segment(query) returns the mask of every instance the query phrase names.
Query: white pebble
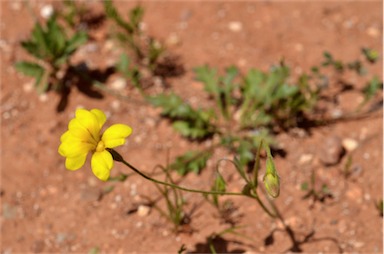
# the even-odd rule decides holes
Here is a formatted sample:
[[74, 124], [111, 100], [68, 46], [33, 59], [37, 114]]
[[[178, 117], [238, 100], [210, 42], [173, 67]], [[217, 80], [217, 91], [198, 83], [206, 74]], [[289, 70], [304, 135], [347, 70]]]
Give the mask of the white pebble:
[[138, 208], [137, 212], [138, 216], [143, 217], [147, 216], [148, 215], [150, 211], [150, 207], [148, 206], [142, 205], [141, 204]]
[[243, 27], [241, 22], [237, 21], [231, 21], [233, 22], [229, 22], [228, 26], [229, 30], [234, 31], [232, 32], [237, 32], [241, 31]]
[[342, 140], [342, 144], [345, 149], [350, 152], [351, 151], [355, 150], [358, 146], [358, 142], [356, 140], [349, 138], [347, 138]]
[[118, 78], [114, 80], [111, 84], [111, 88], [115, 89], [116, 90], [122, 90], [126, 87], [127, 83], [125, 79], [123, 78]]
[[52, 5], [45, 5], [41, 8], [40, 13], [41, 17], [45, 18], [43, 19], [48, 19], [53, 15], [54, 11], [54, 9]]
[[313, 157], [313, 155], [311, 154], [302, 154], [299, 159], [298, 162], [300, 164], [305, 164], [311, 161], [312, 161]]

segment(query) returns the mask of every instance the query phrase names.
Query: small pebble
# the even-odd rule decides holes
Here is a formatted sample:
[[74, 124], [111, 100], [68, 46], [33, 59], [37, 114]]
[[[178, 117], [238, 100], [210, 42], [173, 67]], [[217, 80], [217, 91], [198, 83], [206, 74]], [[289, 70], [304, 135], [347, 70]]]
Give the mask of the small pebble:
[[41, 17], [45, 19], [49, 19], [53, 14], [54, 13], [54, 9], [52, 5], [45, 5], [41, 8], [40, 13]]
[[380, 33], [379, 29], [375, 27], [369, 27], [366, 32], [367, 32], [368, 35], [374, 38], [375, 38], [379, 37]]
[[294, 49], [299, 52], [302, 52], [304, 48], [303, 44], [299, 43], [297, 43], [294, 45]]
[[39, 100], [42, 102], [47, 102], [48, 98], [47, 94], [45, 92], [43, 95], [42, 93], [39, 97]]
[[137, 210], [137, 212], [138, 216], [143, 217], [147, 216], [150, 212], [150, 208], [149, 206], [141, 205], [140, 205]]
[[124, 90], [122, 89], [126, 88], [127, 84], [126, 80], [123, 78], [118, 78], [114, 80], [111, 84], [111, 88], [119, 91]]
[[324, 165], [329, 166], [335, 165], [340, 162], [341, 159], [344, 153], [344, 149], [340, 138], [336, 136], [332, 136], [325, 139], [323, 144], [321, 146], [319, 154], [319, 157], [321, 161]]
[[312, 161], [313, 157], [313, 155], [311, 154], [302, 154], [299, 159], [298, 162], [300, 165], [305, 164], [306, 164]]
[[166, 43], [166, 46], [170, 47], [179, 45], [181, 42], [180, 38], [177, 34], [173, 33], [171, 34], [170, 34], [166, 40], [165, 45]]
[[121, 102], [119, 100], [115, 100], [111, 102], [111, 107], [115, 110], [116, 110], [120, 109], [121, 105]]
[[349, 138], [345, 138], [347, 139], [343, 139], [342, 142], [343, 146], [346, 150], [350, 152], [354, 150], [358, 147], [358, 142], [356, 140]]
[[233, 22], [229, 22], [228, 25], [229, 30], [230, 30], [234, 32], [240, 32], [242, 30], [243, 26], [241, 22], [237, 21], [231, 21]]

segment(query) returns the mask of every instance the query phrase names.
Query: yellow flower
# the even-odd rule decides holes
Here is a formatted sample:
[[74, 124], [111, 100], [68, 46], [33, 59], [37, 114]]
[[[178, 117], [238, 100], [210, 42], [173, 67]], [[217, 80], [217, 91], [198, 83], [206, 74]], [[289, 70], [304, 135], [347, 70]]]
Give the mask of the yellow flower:
[[111, 170], [113, 166], [113, 159], [111, 154], [107, 149], [123, 145], [125, 143], [125, 139], [132, 133], [131, 127], [123, 124], [115, 124], [106, 129], [104, 133], [100, 132], [106, 120], [106, 116], [100, 109], [93, 109], [89, 111], [84, 109], [77, 109], [74, 118], [69, 122], [67, 131], [60, 138], [61, 144], [58, 149], [59, 154], [66, 158], [65, 167], [70, 170], [76, 170], [80, 168], [84, 165], [88, 153], [92, 151], [91, 165], [93, 173], [101, 180], [105, 181], [109, 178]]

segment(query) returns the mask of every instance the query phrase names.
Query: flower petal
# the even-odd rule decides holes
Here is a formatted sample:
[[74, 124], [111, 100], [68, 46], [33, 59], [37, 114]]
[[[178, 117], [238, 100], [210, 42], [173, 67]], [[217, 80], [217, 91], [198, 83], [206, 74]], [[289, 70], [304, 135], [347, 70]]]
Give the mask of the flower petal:
[[100, 126], [100, 130], [106, 121], [106, 116], [104, 112], [98, 109], [92, 109], [91, 112], [92, 113], [95, 115], [98, 120]]
[[82, 142], [74, 139], [70, 137], [67, 137], [65, 141], [61, 143], [58, 149], [59, 154], [65, 157], [76, 157], [87, 153], [95, 148], [94, 144]]
[[124, 144], [125, 142], [125, 138], [126, 138], [132, 133], [132, 129], [130, 126], [122, 124], [115, 124], [106, 129], [102, 136], [102, 140], [107, 148], [113, 148]]
[[75, 157], [67, 157], [65, 163], [66, 168], [69, 170], [76, 170], [80, 168], [84, 165], [86, 158], [87, 154], [86, 153]]
[[112, 155], [107, 151], [105, 150], [101, 152], [95, 152], [92, 157], [91, 162], [91, 164], [92, 170], [96, 177], [103, 181], [109, 180], [108, 179], [110, 175], [110, 170], [112, 169], [113, 165], [113, 160]]
[[[100, 135], [100, 131], [103, 123], [98, 121], [100, 116], [101, 115], [97, 116], [93, 113], [87, 110], [83, 109], [77, 109], [76, 112], [76, 120], [78, 121], [73, 121], [74, 123], [72, 124], [79, 124], [87, 130], [96, 141], [96, 142], [99, 141]], [[72, 127], [76, 130], [77, 128]]]
[[96, 143], [96, 142], [90, 131], [82, 125], [78, 119], [75, 118], [71, 120], [68, 125], [68, 130], [71, 134], [73, 136], [78, 138], [82, 140], [91, 142], [91, 141]]

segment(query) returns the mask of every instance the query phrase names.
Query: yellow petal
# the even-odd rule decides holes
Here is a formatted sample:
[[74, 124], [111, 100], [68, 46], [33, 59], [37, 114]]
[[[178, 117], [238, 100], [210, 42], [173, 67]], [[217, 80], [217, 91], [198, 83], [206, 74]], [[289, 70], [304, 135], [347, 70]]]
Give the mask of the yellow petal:
[[70, 132], [72, 136], [76, 137], [84, 141], [92, 142], [91, 141], [96, 143], [96, 141], [92, 134], [87, 128], [83, 126], [77, 118], [75, 118], [71, 120], [68, 125], [68, 132]]
[[105, 150], [101, 152], [95, 152], [92, 157], [91, 162], [91, 164], [92, 170], [96, 177], [103, 181], [109, 180], [108, 179], [110, 175], [110, 170], [112, 169], [113, 165], [113, 160], [112, 155], [107, 151]]
[[58, 149], [59, 154], [65, 157], [76, 157], [85, 154], [94, 149], [95, 149], [95, 145], [94, 145], [90, 143], [78, 142], [80, 141], [72, 140], [71, 138], [67, 138], [65, 142], [61, 143]]
[[83, 154], [75, 157], [70, 157], [66, 158], [66, 160], [65, 165], [68, 170], [76, 170], [80, 168], [84, 165], [86, 158], [87, 154]]
[[104, 132], [102, 136], [102, 140], [107, 148], [113, 148], [117, 146], [123, 145], [125, 142], [125, 138], [127, 138], [132, 132], [132, 128], [127, 125], [121, 124], [116, 124], [111, 126]]
[[62, 142], [64, 142], [70, 135], [69, 131], [67, 131], [61, 135], [60, 140]]
[[102, 111], [98, 109], [92, 109], [91, 112], [92, 113], [95, 115], [98, 120], [100, 126], [100, 130], [106, 121], [106, 116], [103, 111]]
[[87, 110], [83, 109], [77, 109], [76, 112], [76, 120], [78, 120], [73, 122], [79, 124], [87, 130], [96, 141], [99, 141], [101, 127], [102, 125], [97, 116], [93, 113]]

